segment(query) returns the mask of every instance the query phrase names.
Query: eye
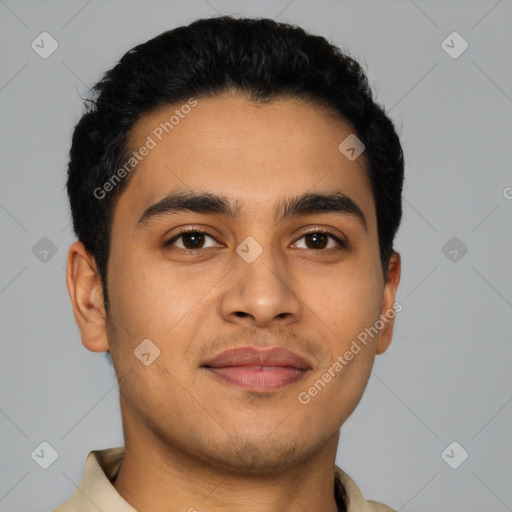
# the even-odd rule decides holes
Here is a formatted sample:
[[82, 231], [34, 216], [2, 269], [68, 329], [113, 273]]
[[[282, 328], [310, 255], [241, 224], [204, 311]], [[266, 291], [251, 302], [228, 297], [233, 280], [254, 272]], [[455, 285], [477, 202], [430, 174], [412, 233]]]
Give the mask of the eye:
[[[198, 229], [191, 229], [182, 231], [165, 243], [165, 246], [174, 246], [179, 249], [188, 250], [197, 250], [215, 246], [215, 244], [207, 246], [204, 245], [208, 238], [216, 242], [214, 238], [206, 232]], [[176, 242], [181, 239], [180, 243], [176, 243]]]
[[322, 250], [336, 248], [345, 248], [347, 244], [338, 237], [330, 232], [317, 229], [302, 235], [295, 244], [297, 244], [300, 240], [304, 239], [305, 243], [303, 247], [297, 247], [303, 249]]
[[[197, 251], [218, 246], [216, 239], [211, 235], [205, 231], [196, 228], [181, 231], [165, 243], [165, 247], [172, 246], [178, 249], [186, 251]], [[320, 251], [328, 249], [342, 248], [346, 247], [346, 243], [337, 236], [330, 232], [318, 229], [316, 229], [302, 235], [294, 244], [298, 249], [307, 249]], [[301, 240], [304, 240], [301, 247], [299, 244]], [[206, 245], [210, 239], [210, 245]]]

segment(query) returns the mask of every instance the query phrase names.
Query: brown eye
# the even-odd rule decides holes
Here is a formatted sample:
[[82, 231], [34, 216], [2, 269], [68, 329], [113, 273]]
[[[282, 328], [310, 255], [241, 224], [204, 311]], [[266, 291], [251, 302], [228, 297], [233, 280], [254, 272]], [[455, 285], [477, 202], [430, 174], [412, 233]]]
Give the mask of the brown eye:
[[329, 241], [329, 236], [324, 233], [313, 233], [305, 236], [306, 244], [310, 249], [325, 249]]
[[[184, 231], [180, 233], [166, 242], [165, 246], [174, 246], [180, 249], [189, 250], [197, 250], [215, 246], [215, 245], [206, 246], [204, 245], [207, 239], [215, 240], [212, 236], [205, 232], [198, 230], [191, 230], [187, 231]], [[176, 242], [181, 239], [181, 242], [177, 243]]]
[[304, 247], [297, 247], [302, 248], [314, 250], [321, 250], [335, 248], [336, 246], [341, 247], [345, 247], [345, 243], [336, 236], [329, 232], [318, 230], [304, 234], [299, 240], [305, 239]]

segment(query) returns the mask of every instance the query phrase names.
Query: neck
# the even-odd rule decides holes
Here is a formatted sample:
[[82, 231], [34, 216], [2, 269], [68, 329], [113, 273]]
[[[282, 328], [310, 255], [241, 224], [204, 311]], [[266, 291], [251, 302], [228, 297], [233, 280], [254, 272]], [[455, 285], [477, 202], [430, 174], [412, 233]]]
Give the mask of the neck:
[[147, 512], [156, 510], [200, 512], [234, 512], [238, 511], [257, 512], [290, 512], [307, 510], [311, 512], [338, 512], [334, 491], [334, 468], [339, 432], [326, 442], [324, 446], [309, 458], [271, 471], [241, 472], [239, 468], [233, 468], [202, 460], [159, 438], [147, 430], [138, 435], [124, 422], [125, 436], [125, 457], [114, 485], [118, 493], [139, 512]]

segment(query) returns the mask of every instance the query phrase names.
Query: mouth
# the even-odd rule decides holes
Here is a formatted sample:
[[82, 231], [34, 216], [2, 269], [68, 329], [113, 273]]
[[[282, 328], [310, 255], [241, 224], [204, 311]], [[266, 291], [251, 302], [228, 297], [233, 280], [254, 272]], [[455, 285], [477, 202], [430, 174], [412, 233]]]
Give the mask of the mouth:
[[227, 383], [249, 390], [257, 392], [272, 392], [301, 380], [307, 372], [311, 369], [311, 365], [302, 357], [288, 350], [276, 347], [264, 350], [251, 347], [245, 347], [226, 351], [221, 353], [201, 366], [213, 376], [222, 380]]

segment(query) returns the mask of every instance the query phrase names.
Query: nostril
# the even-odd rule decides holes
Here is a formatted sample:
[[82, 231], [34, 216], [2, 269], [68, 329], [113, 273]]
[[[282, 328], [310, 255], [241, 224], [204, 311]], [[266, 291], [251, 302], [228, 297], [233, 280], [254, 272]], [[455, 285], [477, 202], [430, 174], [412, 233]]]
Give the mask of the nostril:
[[239, 317], [244, 317], [248, 316], [248, 314], [244, 312], [240, 311], [238, 311], [237, 313], [236, 311], [236, 315]]

